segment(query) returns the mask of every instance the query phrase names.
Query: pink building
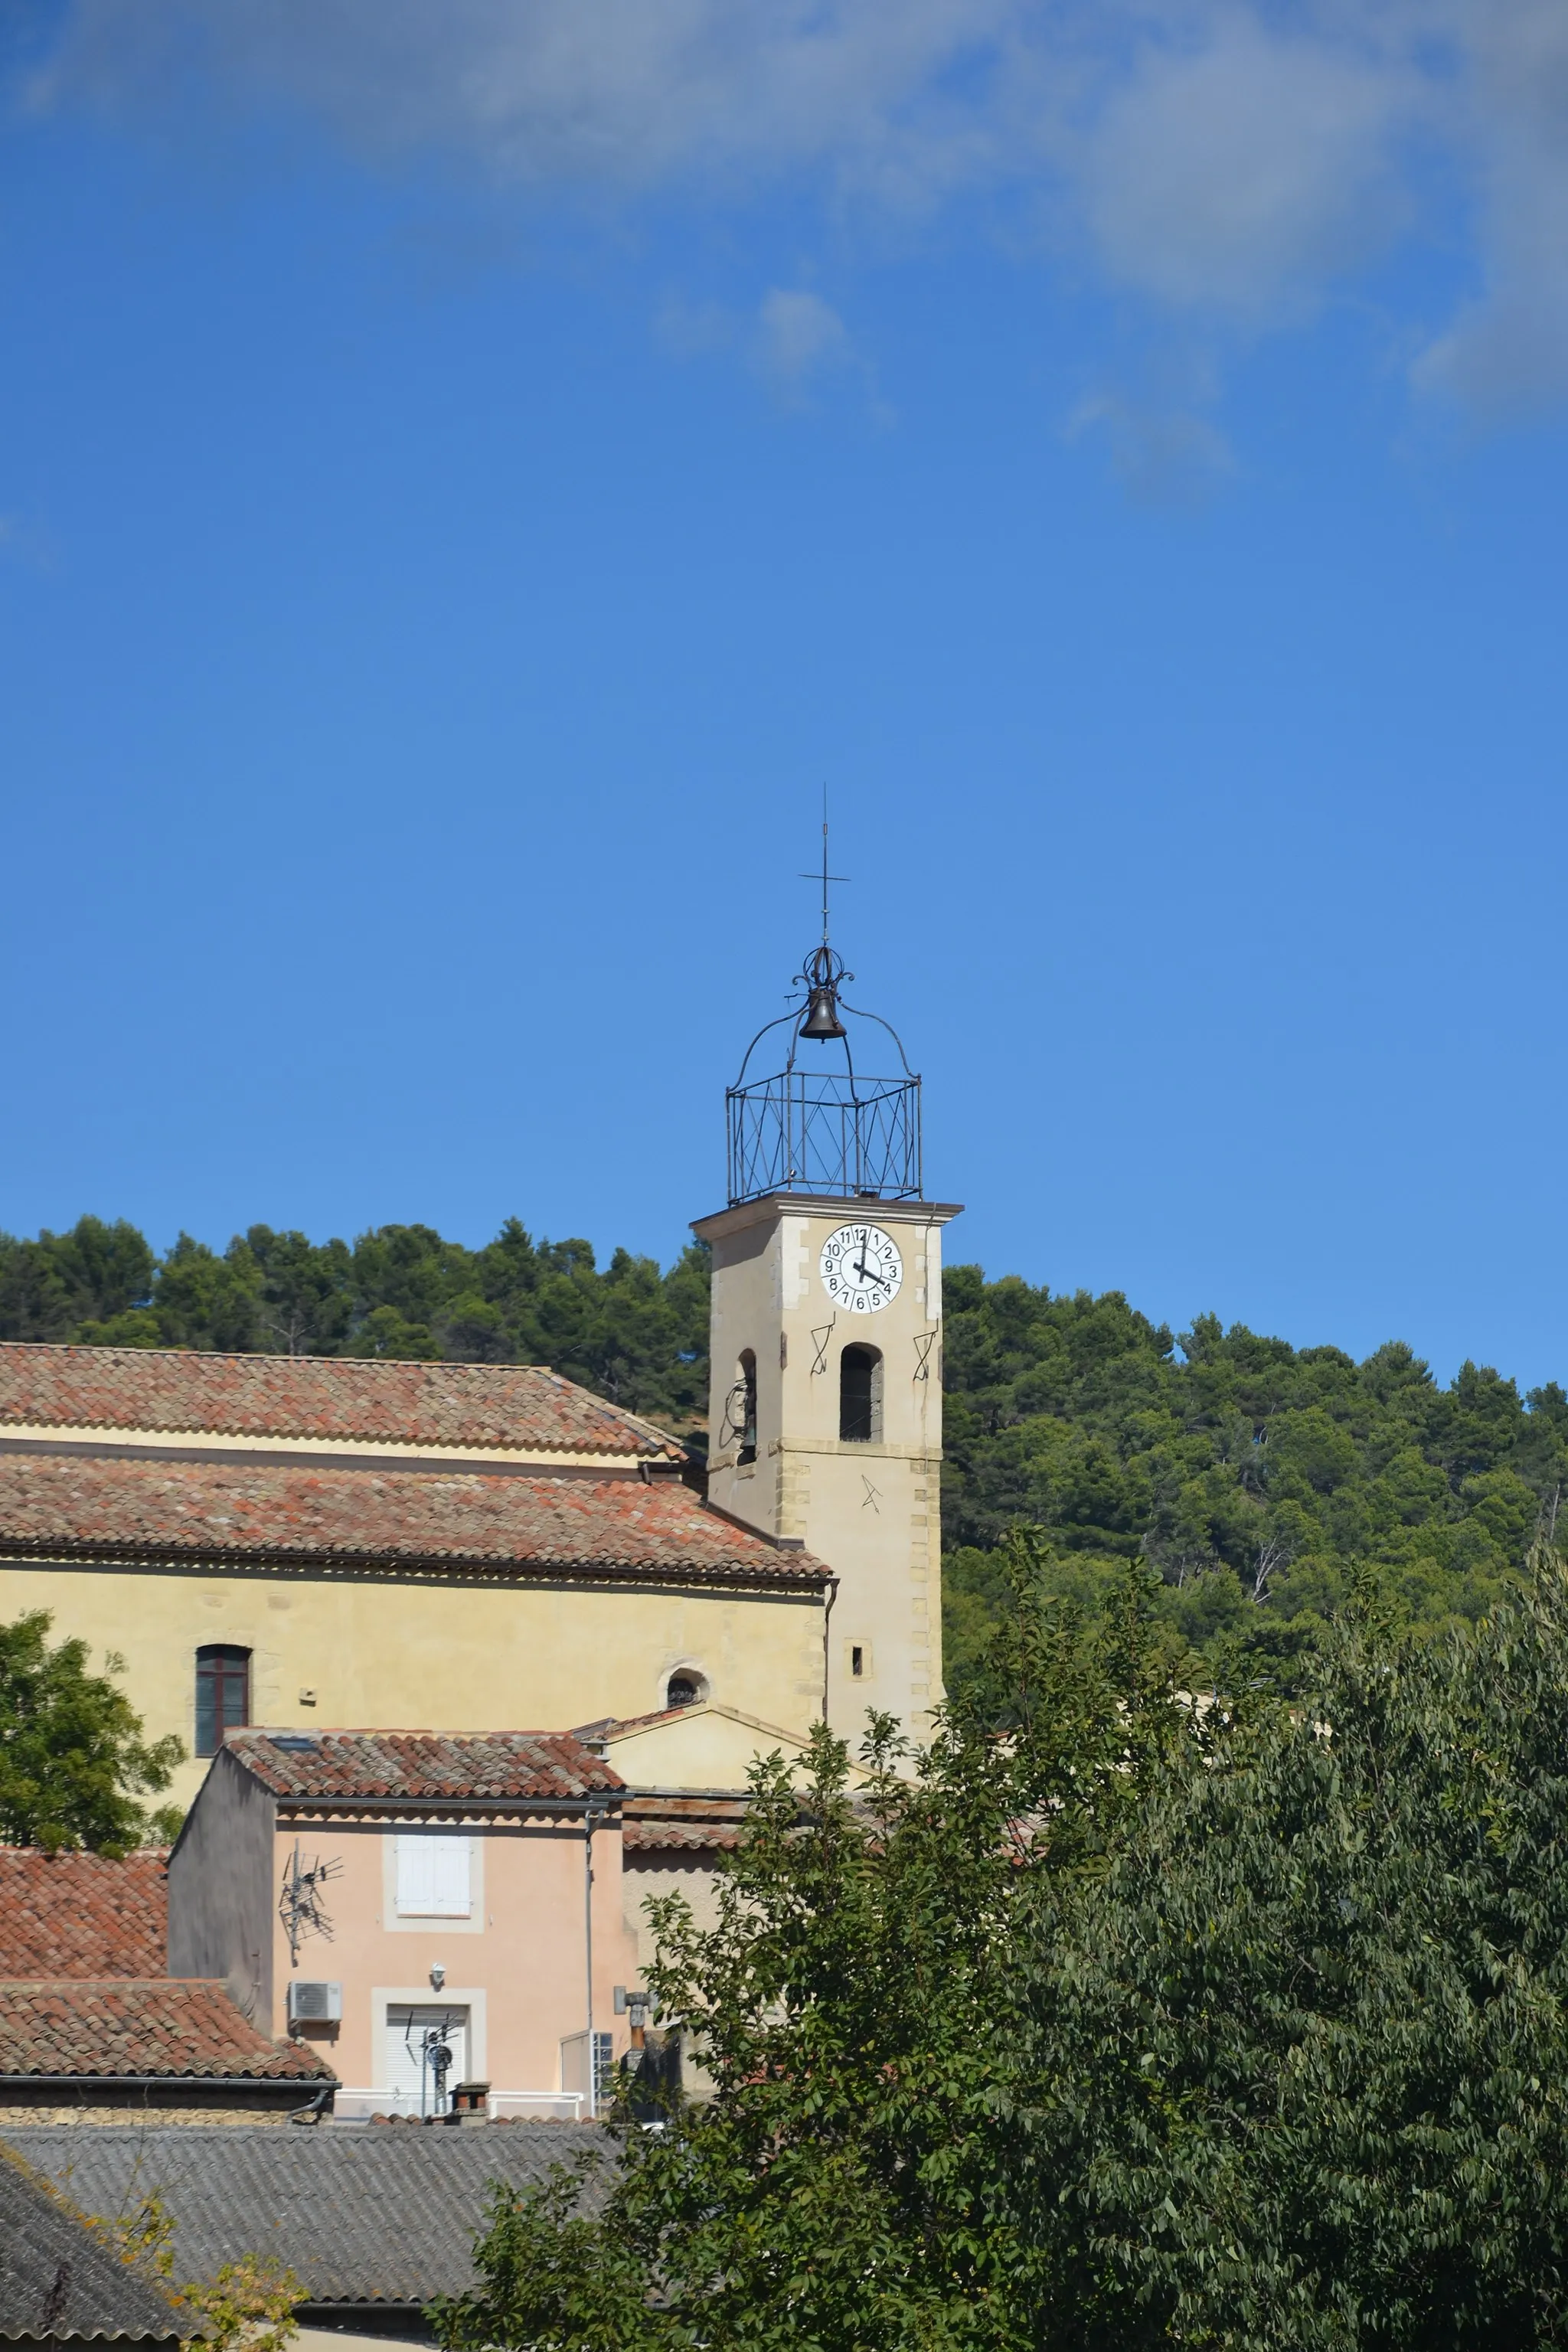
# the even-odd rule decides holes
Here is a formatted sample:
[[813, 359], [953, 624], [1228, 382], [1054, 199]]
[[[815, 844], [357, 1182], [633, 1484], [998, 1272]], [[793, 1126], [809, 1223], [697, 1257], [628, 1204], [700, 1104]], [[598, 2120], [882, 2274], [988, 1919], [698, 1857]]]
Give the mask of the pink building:
[[601, 2080], [627, 2044], [627, 2018], [616, 2015], [615, 1989], [637, 1986], [637, 1938], [624, 1917], [620, 1777], [571, 1735], [522, 1732], [473, 1734], [234, 1729], [216, 1757], [168, 1864], [170, 1972], [225, 1979], [240, 2008], [266, 2034], [290, 2034], [328, 2058], [340, 2082], [336, 2115], [439, 2112], [459, 2084], [488, 2084], [490, 2114], [582, 2116], [591, 2111], [590, 2046]]

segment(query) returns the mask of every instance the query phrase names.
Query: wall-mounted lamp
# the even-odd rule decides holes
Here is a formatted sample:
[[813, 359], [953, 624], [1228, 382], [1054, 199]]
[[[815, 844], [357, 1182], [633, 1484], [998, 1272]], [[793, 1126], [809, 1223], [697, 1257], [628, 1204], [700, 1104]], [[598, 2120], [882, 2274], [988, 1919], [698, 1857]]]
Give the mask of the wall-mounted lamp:
[[444, 1964], [437, 1961], [432, 1964], [429, 1970], [429, 1980], [432, 1987], [438, 1993], [444, 1986], [447, 1973]]

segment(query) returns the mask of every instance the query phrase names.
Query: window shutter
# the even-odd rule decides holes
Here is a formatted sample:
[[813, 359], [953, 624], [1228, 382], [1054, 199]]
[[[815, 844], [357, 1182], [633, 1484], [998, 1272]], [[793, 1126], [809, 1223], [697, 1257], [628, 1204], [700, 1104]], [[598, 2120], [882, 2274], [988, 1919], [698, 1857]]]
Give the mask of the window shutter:
[[469, 1843], [468, 1837], [422, 1833], [399, 1833], [396, 1842], [396, 1906], [399, 1916], [464, 1917], [470, 1916]]

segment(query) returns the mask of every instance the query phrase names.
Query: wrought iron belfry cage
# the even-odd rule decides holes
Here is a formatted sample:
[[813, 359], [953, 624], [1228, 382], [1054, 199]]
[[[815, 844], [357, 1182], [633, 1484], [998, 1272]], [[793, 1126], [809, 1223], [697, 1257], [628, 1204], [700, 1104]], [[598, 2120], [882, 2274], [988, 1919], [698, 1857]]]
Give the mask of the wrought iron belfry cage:
[[[727, 1097], [729, 1200], [731, 1205], [781, 1192], [887, 1199], [918, 1198], [922, 1189], [920, 1077], [910, 1070], [898, 1034], [881, 1017], [848, 1005], [840, 993], [842, 983], [855, 979], [825, 940], [808, 959], [795, 985], [805, 994], [754, 1037]], [[858, 1070], [844, 1013], [884, 1030], [897, 1054], [901, 1075], [875, 1076]], [[790, 1032], [784, 1066], [761, 1077], [749, 1075], [760, 1046], [781, 1027]], [[802, 1057], [804, 1053], [835, 1057], [822, 1069]]]

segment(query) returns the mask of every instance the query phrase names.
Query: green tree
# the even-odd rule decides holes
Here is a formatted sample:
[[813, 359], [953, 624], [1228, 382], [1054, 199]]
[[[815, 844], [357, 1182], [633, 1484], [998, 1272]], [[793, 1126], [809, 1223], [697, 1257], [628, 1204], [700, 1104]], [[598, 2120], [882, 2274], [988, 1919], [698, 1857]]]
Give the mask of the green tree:
[[1044, 2282], [1013, 2221], [1003, 2168], [1010, 2021], [1020, 2021], [1016, 1924], [1033, 1878], [1094, 1875], [1180, 1723], [1147, 1650], [1142, 1575], [1132, 1569], [1115, 1606], [1096, 1616], [1032, 1605], [1031, 1538], [1012, 1543], [1016, 1588], [1008, 1619], [1005, 1739], [978, 1708], [956, 1707], [925, 1754], [910, 1756], [888, 1719], [872, 1719], [858, 1778], [842, 1746], [818, 1728], [799, 1786], [776, 1755], [753, 1771], [752, 1824], [720, 1892], [717, 1925], [703, 1932], [679, 1896], [654, 1906], [660, 1954], [650, 1980], [665, 2017], [680, 2019], [706, 2070], [711, 2095], [671, 2109], [662, 2131], [626, 2133], [616, 2176], [592, 2181], [586, 2208], [564, 2173], [520, 2198], [497, 2192], [478, 2254], [480, 2285], [437, 2313], [439, 2339], [455, 2352], [496, 2346], [584, 2352], [699, 2344], [845, 2352], [1032, 2346]]
[[249, 1248], [237, 1244], [223, 1256], [183, 1233], [158, 1267], [155, 1307], [151, 1316], [160, 1346], [199, 1346], [230, 1353], [255, 1350], [265, 1334], [260, 1271]]
[[34, 1611], [0, 1628], [0, 1835], [11, 1843], [119, 1853], [150, 1839], [165, 1840], [177, 1833], [180, 1816], [174, 1809], [145, 1810], [137, 1799], [164, 1791], [184, 1752], [174, 1735], [149, 1745], [142, 1740], [141, 1721], [110, 1675], [122, 1670], [124, 1662], [110, 1655], [102, 1677], [88, 1672], [89, 1646], [78, 1638], [49, 1645], [49, 1614]]
[[478, 2249], [479, 2286], [433, 2315], [451, 2351], [637, 2352], [703, 2344], [823, 2352], [1456, 2352], [1568, 2342], [1568, 1580], [1542, 1546], [1532, 1589], [1436, 1643], [1398, 1633], [1369, 1578], [1329, 1635], [1308, 1706], [1258, 1696], [1236, 1710], [1173, 1703], [1151, 1664], [1137, 1580], [1106, 1616], [1033, 1609], [1030, 1543], [1013, 1538], [1015, 1650], [1005, 1737], [961, 1706], [907, 1780], [887, 1725], [873, 1725], [866, 1787], [849, 1786], [843, 1750], [819, 1733], [804, 1791], [773, 1761], [755, 1775], [755, 1818], [706, 1934], [677, 1901], [661, 1906], [656, 1990], [697, 2036], [713, 2095], [622, 2140], [617, 2159], [493, 2198]]
[[1436, 1643], [1394, 1638], [1366, 1582], [1318, 1664], [1308, 1705], [1216, 1721], [1202, 1755], [1173, 1753], [1159, 1787], [1093, 1891], [1035, 1883], [1020, 1955], [1030, 1982], [1026, 2073], [1033, 2079], [1014, 2176], [1031, 2212], [1018, 2226], [1073, 2321], [1065, 2342], [1123, 2352], [1142, 2345], [1438, 2351], [1568, 2341], [1568, 1591], [1561, 1561], [1541, 1549], [1534, 1589]]
[[58, 1341], [78, 1338], [80, 1325], [108, 1321], [145, 1302], [153, 1286], [155, 1264], [153, 1254], [142, 1234], [123, 1219], [111, 1225], [93, 1216], [83, 1216], [68, 1233], [57, 1234], [45, 1230], [32, 1242], [0, 1234], [0, 1337], [25, 1340]]
[[946, 1276], [944, 1516], [948, 1630], [959, 1675], [984, 1649], [997, 1601], [987, 1560], [1004, 1526], [1019, 1517], [1039, 1526], [1049, 1542], [1047, 1585], [1062, 1591], [1110, 1586], [1126, 1558], [1140, 1553], [1158, 1568], [1165, 1589], [1158, 1606], [1173, 1640], [1192, 1652], [1186, 1678], [1208, 1683], [1222, 1670], [1297, 1690], [1352, 1576], [1370, 1567], [1404, 1621], [1434, 1635], [1451, 1623], [1475, 1621], [1522, 1581], [1524, 1556], [1538, 1528], [1552, 1526], [1568, 1473], [1568, 1395], [1553, 1385], [1523, 1396], [1496, 1371], [1467, 1363], [1446, 1391], [1405, 1345], [1390, 1342], [1361, 1363], [1332, 1346], [1302, 1349], [1201, 1316], [1179, 1339], [1136, 1313], [1120, 1295], [1058, 1297], [1012, 1277], [987, 1283], [978, 1268], [957, 1266]]

